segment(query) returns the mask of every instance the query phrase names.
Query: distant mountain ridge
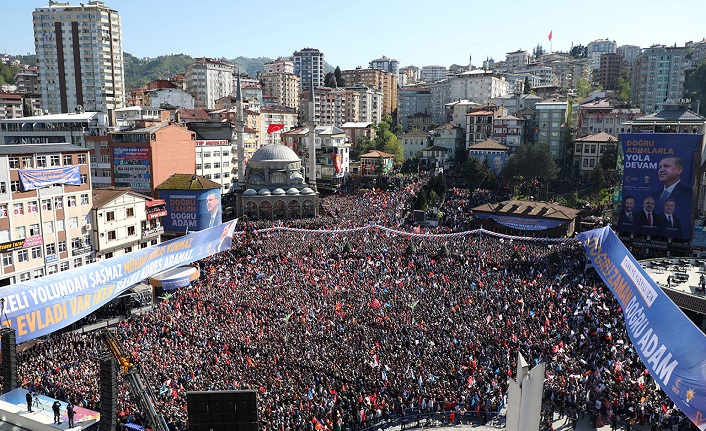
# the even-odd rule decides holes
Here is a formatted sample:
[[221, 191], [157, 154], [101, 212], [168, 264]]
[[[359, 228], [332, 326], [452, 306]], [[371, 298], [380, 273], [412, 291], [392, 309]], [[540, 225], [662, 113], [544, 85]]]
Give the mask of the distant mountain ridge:
[[[183, 54], [173, 54], [160, 56], [156, 58], [138, 58], [124, 51], [124, 61], [125, 85], [126, 89], [139, 87], [151, 81], [159, 79], [167, 79], [177, 74], [185, 72], [189, 64], [194, 61], [193, 57]], [[248, 58], [240, 56], [234, 59], [230, 59], [220, 58], [220, 60], [230, 63], [239, 65], [242, 71], [246, 73], [251, 77], [256, 77], [258, 73], [264, 72], [264, 64], [273, 60], [267, 57]], [[334, 67], [325, 62], [324, 67], [326, 72], [334, 70]]]

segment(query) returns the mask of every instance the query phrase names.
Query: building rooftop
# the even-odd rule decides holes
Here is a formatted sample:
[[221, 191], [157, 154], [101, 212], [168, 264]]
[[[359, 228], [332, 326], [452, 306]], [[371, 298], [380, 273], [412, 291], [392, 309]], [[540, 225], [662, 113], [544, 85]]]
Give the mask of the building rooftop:
[[92, 194], [93, 199], [92, 201], [94, 210], [102, 207], [108, 203], [127, 193], [143, 198], [147, 201], [153, 200], [153, 198], [149, 196], [138, 193], [127, 188], [104, 188], [100, 189], [93, 189]]
[[595, 134], [585, 136], [585, 137], [575, 139], [576, 142], [607, 142], [612, 141], [617, 142], [619, 138], [603, 131]]
[[544, 218], [564, 220], [572, 220], [576, 218], [580, 212], [580, 210], [562, 206], [558, 204], [549, 202], [544, 202], [511, 200], [495, 203], [487, 203], [471, 209], [475, 212], [489, 213], [501, 215], [522, 216], [520, 217], [534, 218], [539, 217]]
[[220, 189], [221, 185], [204, 177], [193, 174], [172, 174], [169, 178], [157, 186], [155, 190], [201, 190]]
[[373, 150], [369, 152], [360, 156], [362, 158], [394, 158], [394, 155], [377, 150]]
[[673, 122], [696, 123], [701, 124], [706, 123], [706, 118], [686, 108], [683, 108], [669, 108], [647, 115], [632, 120], [629, 124], [642, 124], [646, 123], [648, 124], [664, 122]]
[[71, 144], [65, 143], [67, 144], [33, 144], [11, 145], [0, 145], [0, 155], [29, 154], [44, 153], [78, 152], [76, 151], [85, 152], [89, 151], [88, 149]]
[[343, 128], [366, 128], [373, 124], [372, 122], [346, 122], [340, 127]]
[[100, 116], [105, 116], [106, 114], [99, 112], [85, 112], [81, 113], [72, 113], [58, 114], [35, 116], [23, 117], [12, 119], [5, 119], [0, 121], [7, 123], [31, 123], [72, 122], [88, 122]]
[[509, 147], [501, 143], [490, 138], [489, 138], [484, 141], [474, 144], [468, 147], [469, 150], [502, 150], [506, 151], [509, 150]]

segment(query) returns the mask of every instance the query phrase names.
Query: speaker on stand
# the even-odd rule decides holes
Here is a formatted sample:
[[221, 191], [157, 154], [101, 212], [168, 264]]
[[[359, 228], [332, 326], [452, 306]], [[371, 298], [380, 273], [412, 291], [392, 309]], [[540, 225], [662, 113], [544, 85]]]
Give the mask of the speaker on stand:
[[117, 370], [117, 365], [114, 356], [110, 353], [104, 353], [100, 358], [100, 416], [99, 431], [114, 431], [118, 420], [117, 415], [118, 389]]
[[6, 327], [1, 329], [0, 330], [0, 335], [2, 362], [2, 370], [3, 382], [2, 393], [7, 393], [17, 388], [18, 386], [17, 362], [16, 347], [16, 334], [14, 329]]

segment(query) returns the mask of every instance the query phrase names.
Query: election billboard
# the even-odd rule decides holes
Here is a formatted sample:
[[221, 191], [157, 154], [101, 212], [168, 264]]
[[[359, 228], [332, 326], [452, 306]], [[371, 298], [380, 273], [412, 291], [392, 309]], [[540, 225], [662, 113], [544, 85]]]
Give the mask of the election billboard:
[[134, 191], [147, 194], [151, 193], [151, 174], [148, 147], [132, 146], [127, 147], [115, 146], [113, 149], [113, 169], [115, 184], [116, 187], [131, 187]]
[[79, 166], [67, 166], [62, 167], [42, 169], [20, 170], [18, 172], [23, 191], [27, 191], [34, 190], [50, 186], [56, 184], [81, 186], [80, 171]]
[[87, 316], [106, 304], [134, 285], [156, 274], [177, 266], [188, 264], [231, 248], [236, 220], [224, 224], [130, 253], [58, 273], [16, 284], [0, 287], [0, 298], [5, 299], [2, 325], [15, 328], [18, 343], [46, 335], [71, 324]]
[[159, 190], [159, 197], [165, 201], [168, 216], [162, 218], [162, 224], [166, 232], [183, 232], [200, 230], [220, 224], [222, 221], [221, 198], [221, 189], [198, 190]]
[[507, 158], [507, 154], [470, 154], [474, 157], [482, 164], [487, 161], [491, 172], [494, 176], [498, 176], [502, 175], [502, 172], [506, 163]]
[[578, 237], [599, 275], [615, 297], [622, 311], [627, 333], [638, 355], [652, 377], [681, 411], [701, 430], [706, 429], [706, 366], [703, 361], [706, 356], [706, 335], [682, 312], [647, 274], [608, 226], [581, 233]]
[[686, 240], [690, 239], [693, 189], [695, 150], [703, 135], [691, 134], [657, 133], [631, 133], [620, 135], [624, 159], [624, 173], [621, 208], [616, 229], [620, 232], [631, 232]]

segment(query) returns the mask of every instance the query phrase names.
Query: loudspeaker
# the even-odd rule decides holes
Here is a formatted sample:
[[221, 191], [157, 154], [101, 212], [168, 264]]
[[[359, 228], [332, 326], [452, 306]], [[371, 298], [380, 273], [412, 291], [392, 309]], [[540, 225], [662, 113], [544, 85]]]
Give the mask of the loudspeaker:
[[117, 369], [116, 361], [112, 354], [106, 353], [99, 358], [100, 362], [100, 394], [101, 398], [100, 405], [100, 416], [99, 431], [114, 431], [118, 420], [117, 415], [118, 390]]
[[229, 431], [233, 430], [244, 431], [257, 431], [258, 427], [257, 412], [257, 392], [253, 390], [245, 391], [215, 391], [187, 392], [187, 400], [190, 431]]
[[0, 335], [2, 362], [2, 374], [3, 380], [2, 393], [10, 392], [18, 387], [17, 368], [16, 341], [16, 334], [14, 328], [2, 328], [0, 331]]

